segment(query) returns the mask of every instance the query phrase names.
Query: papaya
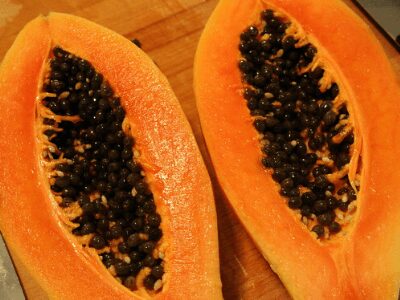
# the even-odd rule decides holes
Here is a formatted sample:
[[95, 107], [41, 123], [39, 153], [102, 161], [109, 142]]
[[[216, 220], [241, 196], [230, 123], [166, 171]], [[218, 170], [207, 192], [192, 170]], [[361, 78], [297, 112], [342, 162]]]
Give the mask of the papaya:
[[189, 125], [179, 104], [166, 79], [148, 56], [128, 40], [116, 33], [84, 19], [60, 13], [51, 13], [47, 16], [39, 16], [25, 26], [4, 58], [0, 71], [0, 137], [0, 161], [2, 173], [0, 181], [0, 228], [12, 253], [26, 268], [52, 299], [217, 299], [221, 298], [216, 217], [210, 180]]
[[398, 299], [400, 284], [400, 227], [399, 176], [400, 135], [397, 126], [400, 115], [400, 109], [397, 103], [400, 98], [399, 82], [382, 48], [366, 24], [341, 1], [302, 0], [298, 1], [274, 0], [221, 0], [212, 14], [201, 36], [195, 59], [194, 84], [197, 106], [204, 136], [218, 180], [230, 204], [264, 256], [294, 299]]

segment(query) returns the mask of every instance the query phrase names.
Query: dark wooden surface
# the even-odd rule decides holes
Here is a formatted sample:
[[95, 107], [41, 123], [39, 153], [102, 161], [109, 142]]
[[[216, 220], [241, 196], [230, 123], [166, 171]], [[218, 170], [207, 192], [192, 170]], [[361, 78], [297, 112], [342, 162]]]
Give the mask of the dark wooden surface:
[[[194, 55], [197, 43], [205, 23], [218, 0], [85, 0], [79, 1], [65, 0], [61, 1], [43, 0], [0, 0], [0, 61], [16, 36], [25, 23], [39, 14], [46, 14], [50, 11], [67, 12], [87, 18], [112, 29], [129, 38], [137, 38], [143, 43], [143, 48], [156, 62], [168, 78], [190, 122], [213, 181], [218, 217], [221, 269], [224, 297], [228, 299], [289, 299], [288, 294], [276, 275], [271, 270], [239, 222], [223, 195], [217, 182], [206, 150], [199, 123], [192, 86], [192, 70]], [[16, 261], [19, 273], [22, 279], [28, 299], [46, 299], [46, 295], [26, 271], [20, 262]], [[396, 71], [400, 74], [400, 57], [397, 51], [374, 29]], [[344, 1], [359, 13], [350, 0]]]

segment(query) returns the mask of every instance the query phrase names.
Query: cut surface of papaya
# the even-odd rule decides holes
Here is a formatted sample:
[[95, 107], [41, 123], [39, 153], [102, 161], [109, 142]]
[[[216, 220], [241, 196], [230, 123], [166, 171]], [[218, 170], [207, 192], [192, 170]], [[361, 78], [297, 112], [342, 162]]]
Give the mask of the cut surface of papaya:
[[145, 298], [168, 299], [218, 299], [222, 297], [219, 270], [216, 217], [210, 180], [189, 125], [179, 104], [166, 79], [147, 55], [125, 38], [105, 28], [78, 17], [52, 12], [48, 17], [40, 16], [25, 26], [3, 60], [0, 71], [0, 108], [2, 112], [0, 120], [0, 161], [2, 173], [0, 181], [0, 228], [11, 250], [50, 296], [56, 299], [140, 299]]
[[310, 0], [294, 1], [272, 0], [230, 1], [221, 0], [208, 22], [200, 40], [195, 59], [194, 82], [197, 104], [204, 136], [219, 181], [230, 203], [259, 248], [295, 299], [397, 299], [400, 286], [400, 222], [400, 203], [396, 200], [399, 192], [399, 133], [395, 125], [400, 115], [397, 103], [400, 93], [398, 80], [383, 50], [368, 27], [341, 1], [322, 1]]

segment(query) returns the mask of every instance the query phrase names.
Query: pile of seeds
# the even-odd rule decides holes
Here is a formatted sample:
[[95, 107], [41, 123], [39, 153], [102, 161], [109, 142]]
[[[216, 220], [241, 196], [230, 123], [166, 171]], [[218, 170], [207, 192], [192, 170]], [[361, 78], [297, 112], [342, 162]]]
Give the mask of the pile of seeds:
[[340, 96], [340, 88], [318, 63], [316, 47], [299, 37], [292, 24], [271, 10], [266, 10], [261, 13], [261, 24], [251, 26], [241, 33], [239, 48], [241, 55], [238, 66], [242, 74], [244, 85], [243, 95], [254, 121], [254, 126], [260, 134], [263, 154], [262, 163], [265, 167], [273, 170], [272, 177], [280, 186], [280, 193], [286, 198], [289, 207], [300, 212], [304, 223], [320, 238], [325, 238], [340, 231], [346, 222], [345, 217], [355, 209], [356, 192], [350, 184], [348, 176], [349, 164], [352, 154], [354, 141], [353, 128], [345, 102]]
[[140, 154], [134, 149], [135, 139], [131, 136], [129, 125], [124, 123], [125, 113], [120, 101], [102, 75], [96, 72], [89, 62], [55, 46], [53, 50], [54, 57], [50, 59], [50, 71], [44, 83], [42, 100], [39, 109], [42, 120], [44, 152], [43, 157], [50, 173], [50, 183], [52, 192], [71, 224], [72, 233], [86, 246], [96, 249], [103, 263], [115, 278], [132, 290], [136, 290], [139, 278], [143, 278], [141, 283], [149, 290], [160, 290], [162, 286], [162, 278], [164, 271], [163, 254], [159, 248], [162, 232], [160, 228], [161, 218], [156, 211], [153, 195], [146, 182], [142, 168], [135, 159]]

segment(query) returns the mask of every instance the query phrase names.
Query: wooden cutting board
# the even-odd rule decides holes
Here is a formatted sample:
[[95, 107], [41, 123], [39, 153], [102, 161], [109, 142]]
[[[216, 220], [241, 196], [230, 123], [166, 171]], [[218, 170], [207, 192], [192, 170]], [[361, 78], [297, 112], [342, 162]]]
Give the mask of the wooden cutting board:
[[[67, 0], [60, 1], [46, 0], [0, 0], [0, 61], [24, 24], [39, 14], [46, 14], [50, 11], [66, 12], [87, 18], [118, 32], [129, 39], [137, 38], [143, 43], [143, 48], [156, 62], [169, 80], [190, 122], [206, 162], [213, 181], [218, 215], [221, 273], [225, 299], [289, 299], [288, 294], [278, 278], [271, 270], [268, 264], [262, 257], [227, 203], [217, 182], [202, 136], [192, 87], [192, 70], [194, 55], [197, 43], [205, 23], [218, 1], [216, 0], [83, 0], [79, 1]], [[20, 262], [15, 261], [28, 299], [47, 299], [46, 295], [27, 272]], [[400, 74], [400, 57], [397, 51], [374, 29], [387, 54], [391, 60], [396, 71]], [[345, 0], [347, 4], [359, 13], [350, 0]]]

